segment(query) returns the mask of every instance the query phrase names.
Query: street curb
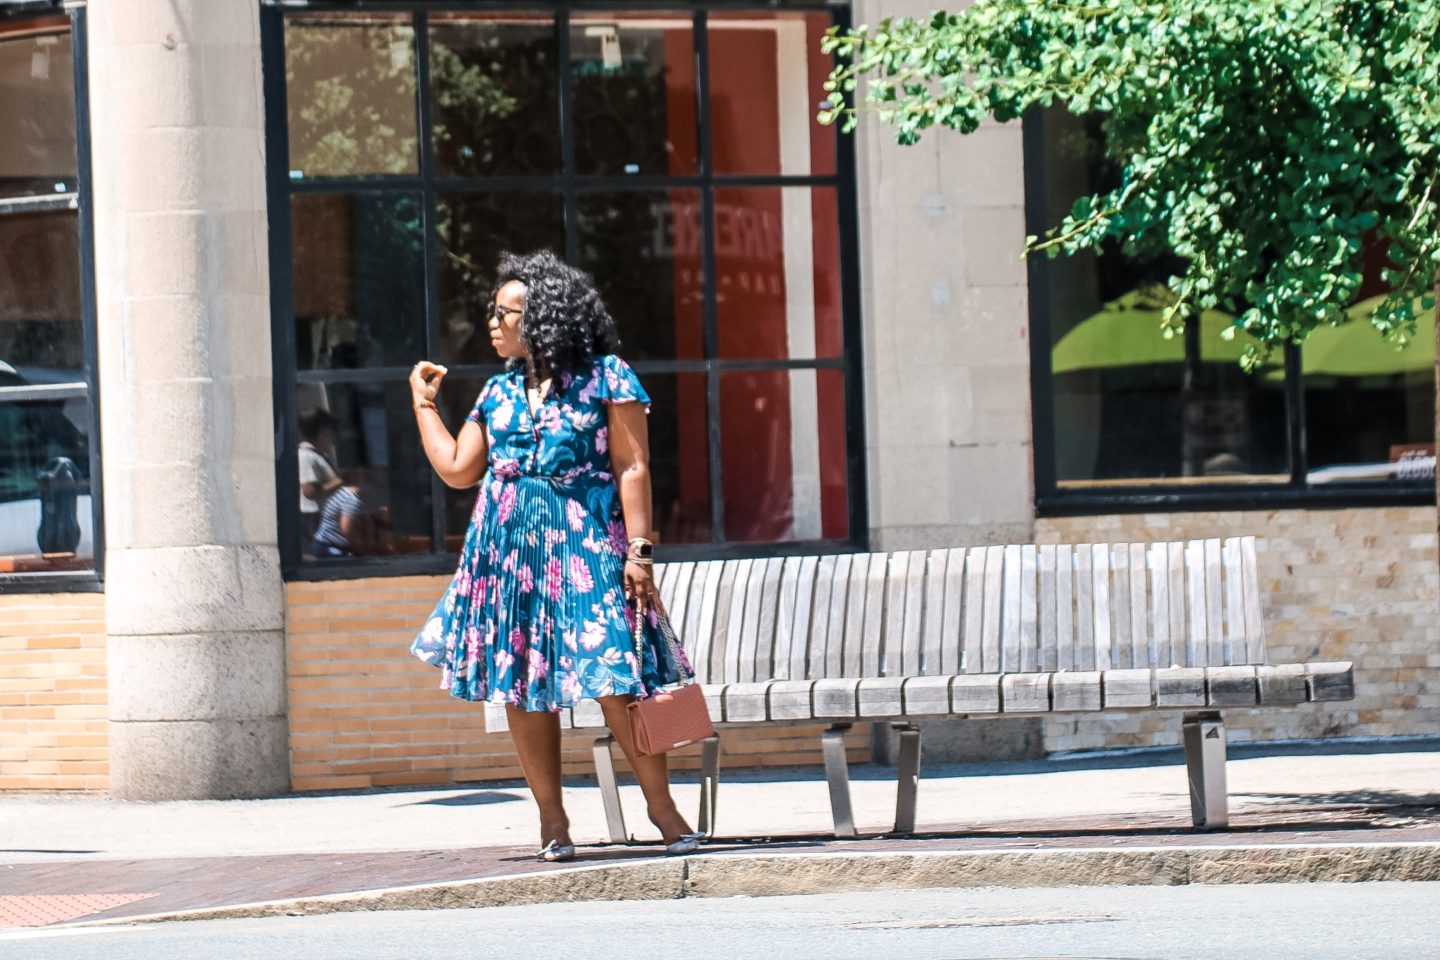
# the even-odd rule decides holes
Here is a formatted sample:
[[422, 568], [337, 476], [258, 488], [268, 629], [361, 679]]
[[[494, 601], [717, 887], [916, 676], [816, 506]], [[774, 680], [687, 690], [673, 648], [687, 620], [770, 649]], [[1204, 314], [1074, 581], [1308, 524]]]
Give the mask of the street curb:
[[562, 868], [541, 873], [421, 885], [64, 924], [64, 928], [181, 921], [316, 915], [356, 911], [461, 909], [583, 901], [679, 899], [689, 897], [769, 896], [918, 888], [1029, 887], [1409, 881], [1440, 881], [1440, 843], [1271, 845], [978, 851], [870, 852], [816, 854], [705, 854], [684, 858]]

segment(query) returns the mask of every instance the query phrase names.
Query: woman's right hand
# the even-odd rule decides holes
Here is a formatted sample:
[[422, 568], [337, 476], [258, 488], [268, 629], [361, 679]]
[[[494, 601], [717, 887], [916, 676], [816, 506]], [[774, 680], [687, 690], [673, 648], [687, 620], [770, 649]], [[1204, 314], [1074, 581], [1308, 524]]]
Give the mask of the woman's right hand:
[[412, 402], [417, 403], [423, 401], [433, 402], [438, 394], [439, 388], [444, 377], [448, 371], [446, 367], [422, 359], [410, 371], [409, 382], [412, 392]]

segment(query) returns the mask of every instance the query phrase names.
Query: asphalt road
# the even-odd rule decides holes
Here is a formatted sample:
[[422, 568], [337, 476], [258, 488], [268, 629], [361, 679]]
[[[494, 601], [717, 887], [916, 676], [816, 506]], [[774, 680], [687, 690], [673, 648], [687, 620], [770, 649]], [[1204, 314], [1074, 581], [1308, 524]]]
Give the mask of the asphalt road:
[[0, 955], [9, 960], [189, 960], [197, 956], [229, 960], [292, 958], [308, 960], [438, 960], [513, 957], [529, 960], [634, 960], [636, 956], [714, 960], [764, 958], [848, 960], [1163, 960], [1433, 960], [1440, 957], [1440, 884], [1361, 883], [1349, 884], [882, 891], [822, 896], [560, 904], [475, 910], [355, 913], [308, 917], [173, 923], [145, 926], [0, 932]]

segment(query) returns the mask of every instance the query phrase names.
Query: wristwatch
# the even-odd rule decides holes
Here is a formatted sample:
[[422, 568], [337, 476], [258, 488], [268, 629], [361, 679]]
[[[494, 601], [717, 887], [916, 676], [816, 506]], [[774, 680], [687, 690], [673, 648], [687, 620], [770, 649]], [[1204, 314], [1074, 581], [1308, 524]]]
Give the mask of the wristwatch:
[[642, 559], [653, 559], [653, 545], [647, 541], [637, 540], [630, 543], [627, 550], [627, 556], [636, 557]]

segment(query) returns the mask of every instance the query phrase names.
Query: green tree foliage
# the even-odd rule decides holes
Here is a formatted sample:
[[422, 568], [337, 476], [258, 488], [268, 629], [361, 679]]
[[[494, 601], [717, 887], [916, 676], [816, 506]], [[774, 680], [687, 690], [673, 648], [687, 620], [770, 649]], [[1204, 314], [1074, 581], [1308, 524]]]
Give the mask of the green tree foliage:
[[[1042, 236], [1027, 238], [1027, 250], [1055, 256], [1117, 241], [1139, 256], [1170, 250], [1187, 265], [1170, 283], [1176, 295], [1164, 318], [1169, 329], [1212, 307], [1235, 315], [1235, 323], [1263, 345], [1246, 353], [1247, 367], [1285, 340], [1300, 342], [1318, 325], [1342, 323], [1362, 281], [1361, 245], [1369, 235], [1388, 242], [1391, 293], [1369, 318], [1380, 332], [1400, 344], [1415, 331], [1417, 311], [1434, 306], [1430, 285], [1440, 264], [1440, 0], [980, 0], [960, 13], [937, 13], [924, 22], [901, 17], [827, 37], [826, 49], [843, 57], [830, 82], [834, 105], [821, 118], [853, 130], [860, 114], [871, 111], [894, 126], [899, 143], [911, 144], [936, 125], [970, 133], [985, 119], [1014, 120], [1031, 108], [1058, 104], [1077, 114], [1104, 113], [1107, 148], [1124, 173], [1114, 191], [1080, 199], [1063, 222]], [[864, 98], [851, 96], [864, 79]]]

